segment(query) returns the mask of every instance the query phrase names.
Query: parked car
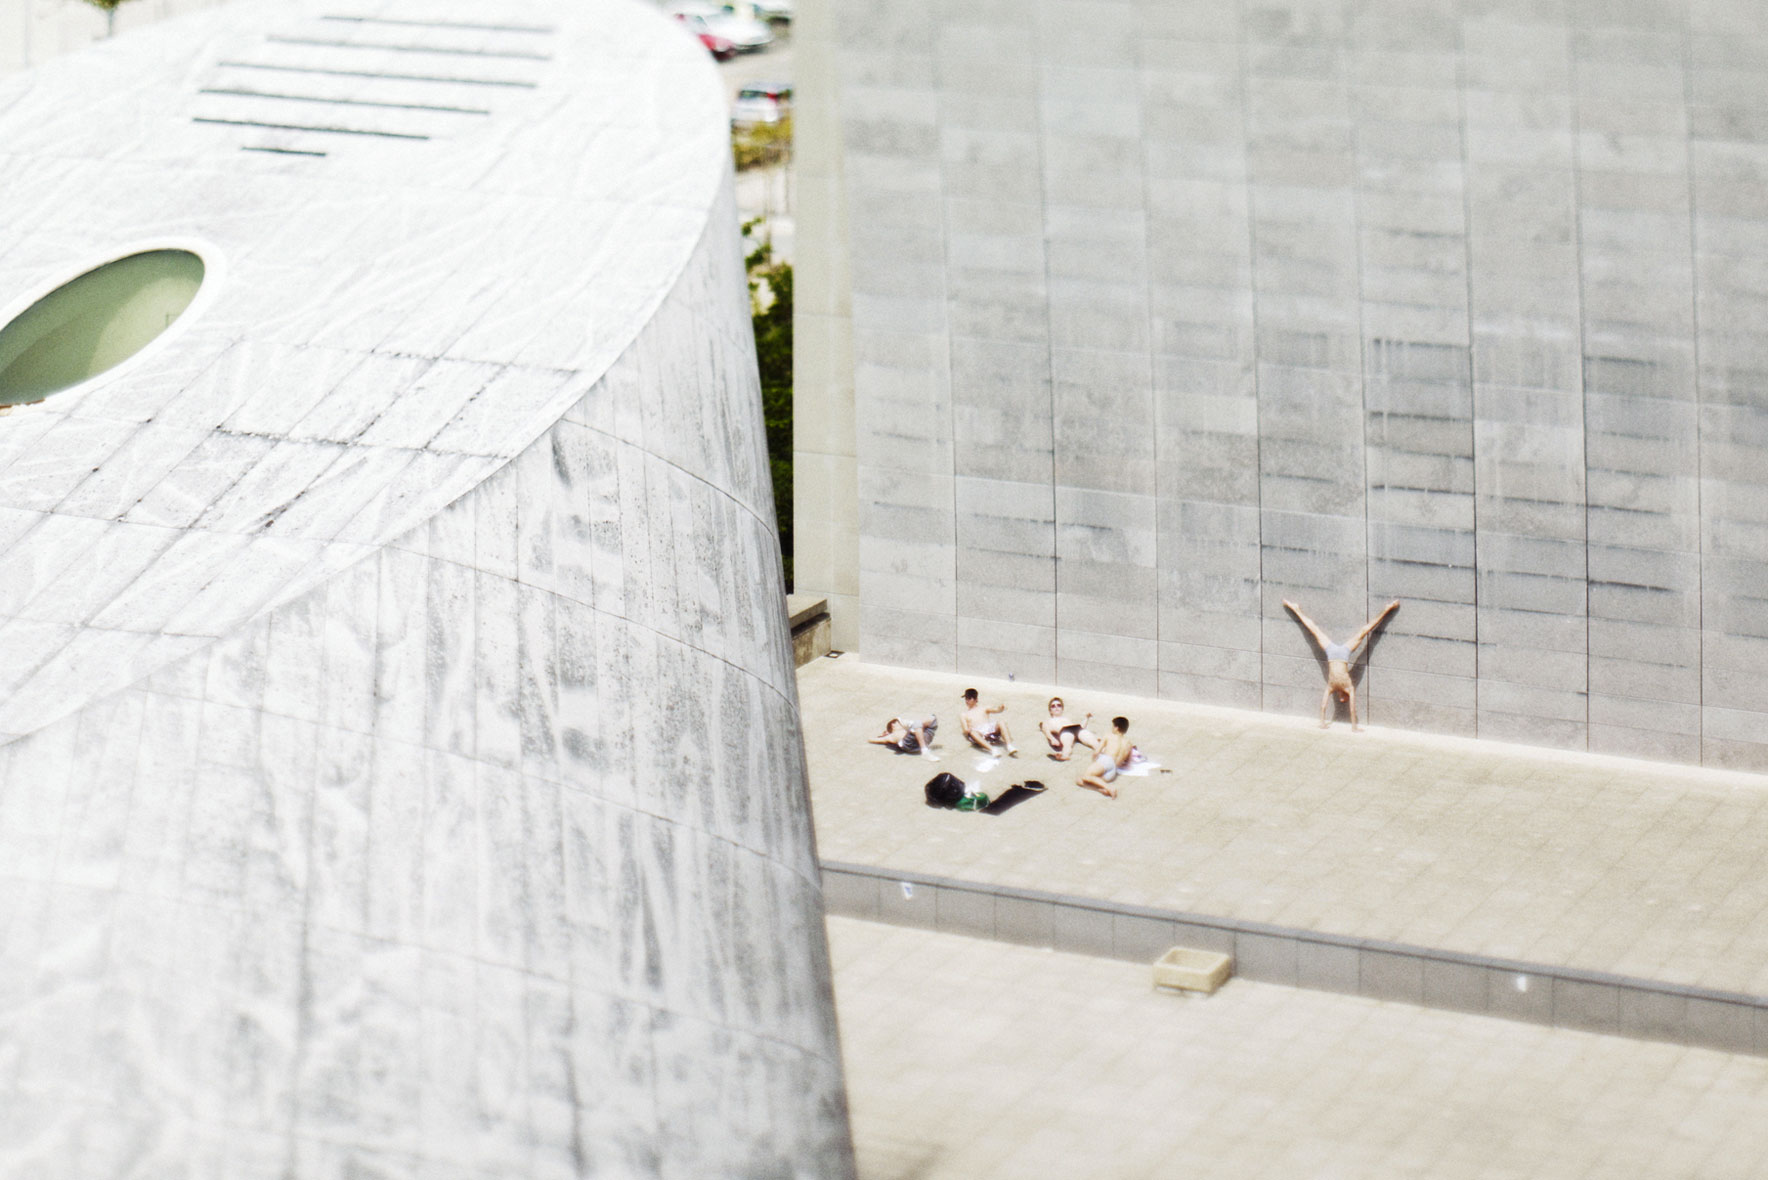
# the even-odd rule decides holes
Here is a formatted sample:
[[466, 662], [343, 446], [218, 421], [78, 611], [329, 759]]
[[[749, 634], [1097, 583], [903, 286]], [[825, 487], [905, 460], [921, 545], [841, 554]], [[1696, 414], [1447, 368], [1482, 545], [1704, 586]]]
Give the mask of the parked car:
[[737, 50], [734, 44], [727, 39], [712, 32], [701, 18], [688, 16], [684, 14], [675, 14], [675, 20], [699, 39], [701, 43], [718, 62], [728, 60], [736, 54]]
[[730, 42], [738, 52], [754, 51], [764, 48], [774, 40], [773, 32], [766, 23], [729, 14], [705, 0], [674, 0], [665, 10], [674, 16], [698, 18], [709, 32]]
[[794, 14], [794, 0], [725, 0], [720, 6], [726, 14], [764, 22], [790, 22]]
[[791, 83], [749, 83], [741, 87], [732, 105], [731, 120], [733, 126], [746, 127], [778, 124], [789, 115], [792, 96]]

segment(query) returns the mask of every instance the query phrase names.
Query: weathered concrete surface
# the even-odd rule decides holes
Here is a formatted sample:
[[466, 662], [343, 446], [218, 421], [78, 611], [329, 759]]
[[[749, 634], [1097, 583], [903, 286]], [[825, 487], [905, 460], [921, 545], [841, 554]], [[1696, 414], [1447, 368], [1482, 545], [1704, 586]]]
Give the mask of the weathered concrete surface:
[[[1281, 602], [1292, 597], [1337, 635], [1393, 597], [1406, 603], [1368, 662], [1367, 714], [1387, 725], [1735, 767], [1768, 769], [1768, 332], [1762, 310], [1768, 239], [1761, 139], [1768, 15], [1749, 0], [1604, 5], [1427, 3], [931, 4], [910, 0], [812, 0], [835, 12], [843, 68], [804, 104], [841, 118], [799, 145], [804, 168], [841, 182], [840, 201], [802, 211], [803, 240], [837, 237], [852, 266], [801, 275], [800, 297], [821, 332], [851, 326], [852, 396], [834, 379], [807, 384], [807, 421], [852, 425], [857, 548], [846, 548], [837, 512], [799, 537], [803, 590], [858, 592], [859, 649], [868, 659], [1301, 714], [1318, 706], [1321, 667]], [[850, 601], [832, 593], [838, 632]]]
[[1165, 1180], [1177, 1173], [1245, 1180], [1314, 1176], [1428, 1177], [1438, 1180], [1646, 1175], [1671, 1180], [1759, 1177], [1768, 1131], [1758, 1112], [1768, 1096], [1768, 1061], [1234, 980], [1214, 996], [1189, 1000], [1153, 992], [1147, 967], [834, 917], [829, 923], [861, 1178], [921, 1177], [927, 1180]]
[[132, 362], [0, 419], [0, 1177], [47, 1178], [845, 1176], [852, 1168], [721, 85], [700, 48], [645, 5], [395, 3], [366, 10], [257, 2], [168, 21], [0, 81], [0, 306], [172, 234], [211, 262], [199, 303]]
[[[1128, 715], [1132, 738], [1157, 766], [1147, 773], [1119, 776], [1115, 801], [1073, 785], [1085, 762], [1052, 762], [1035, 728], [1050, 688], [863, 664], [845, 656], [799, 669], [813, 804], [821, 858], [976, 882], [1763, 996], [1768, 994], [1768, 887], [1759, 874], [1759, 834], [1768, 822], [1768, 778], [1751, 774], [1388, 730], [1323, 732], [1302, 720], [1063, 687], [1069, 717]], [[937, 771], [951, 771], [992, 797], [1027, 777], [1047, 783], [1047, 792], [994, 817], [926, 808], [921, 787]], [[971, 683], [999, 703], [1021, 751], [1017, 758], [983, 759], [958, 733], [959, 693]], [[937, 763], [865, 743], [890, 716], [938, 714]]]

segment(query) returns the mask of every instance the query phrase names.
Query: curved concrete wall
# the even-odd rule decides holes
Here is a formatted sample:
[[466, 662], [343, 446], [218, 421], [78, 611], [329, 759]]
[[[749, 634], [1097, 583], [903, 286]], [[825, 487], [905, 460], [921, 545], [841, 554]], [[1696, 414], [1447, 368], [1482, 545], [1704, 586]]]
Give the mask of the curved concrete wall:
[[[0, 281], [27, 292], [115, 244], [175, 232], [220, 258], [187, 327], [140, 361], [0, 421], [0, 1177], [848, 1176], [853, 1171], [722, 97], [700, 49], [642, 6], [376, 4], [366, 32], [321, 7], [251, 4], [155, 26], [0, 85], [0, 140], [16, 151], [0, 201]], [[436, 83], [396, 77], [433, 52], [457, 79], [475, 70], [502, 81], [480, 115], [377, 105]], [[311, 128], [216, 74], [249, 60], [326, 113]]]
[[[840, 202], [805, 210], [806, 241], [843, 224], [850, 261], [859, 646], [868, 659], [1291, 712], [1318, 708], [1322, 670], [1281, 600], [1291, 597], [1340, 637], [1392, 597], [1405, 603], [1368, 662], [1367, 714], [1382, 724], [1768, 770], [1768, 340], [1762, 319], [1768, 236], [1764, 12], [1743, 0], [1611, 4], [1426, 2], [940, 4], [836, 0], [841, 125], [800, 146], [808, 169], [844, 179]], [[799, 530], [805, 591], [843, 593], [841, 520]], [[810, 275], [800, 299], [844, 345], [843, 274]], [[808, 384], [810, 424], [843, 422], [838, 379]], [[839, 457], [844, 444], [819, 438], [803, 447]]]
[[496, 475], [418, 530], [231, 636], [0, 751], [0, 874], [4, 874], [0, 1176], [335, 1176], [842, 1175], [851, 1166], [790, 660], [779, 591], [734, 234], [726, 218], [647, 331], [567, 417]]

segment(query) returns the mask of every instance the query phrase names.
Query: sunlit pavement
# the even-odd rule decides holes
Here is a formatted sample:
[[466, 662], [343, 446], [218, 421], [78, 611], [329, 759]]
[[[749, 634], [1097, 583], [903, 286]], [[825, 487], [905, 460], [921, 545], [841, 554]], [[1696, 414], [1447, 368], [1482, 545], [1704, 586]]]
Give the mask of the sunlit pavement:
[[[1768, 777], [1379, 730], [1317, 729], [1311, 721], [1063, 689], [1071, 716], [1128, 714], [1132, 738], [1159, 768], [1120, 780], [1116, 801], [1073, 786], [1082, 764], [1051, 762], [1035, 729], [1051, 688], [875, 666], [850, 657], [813, 660], [798, 677], [821, 858], [1310, 930], [1754, 994], [1768, 994], [1768, 877], [1759, 867], [1768, 823]], [[922, 805], [922, 783], [944, 768], [994, 794], [1027, 777], [1050, 783], [1047, 793], [996, 817], [934, 810]], [[970, 683], [1001, 702], [1022, 754], [987, 768], [959, 734], [960, 691]], [[893, 714], [938, 714], [937, 763], [864, 743]]]
[[833, 917], [829, 923], [854, 1135], [863, 1180], [1062, 1180], [1154, 1178], [1481, 1177], [1686, 1180], [1768, 1176], [1768, 1060], [1236, 980], [1206, 999], [1154, 992], [1148, 967]]
[[[1310, 721], [868, 665], [850, 656], [812, 661], [799, 678], [820, 855], [824, 859], [1761, 994], [1768, 989], [1768, 887], [1758, 870], [1768, 780], [1755, 776], [1387, 731], [1318, 730]], [[1768, 1177], [1768, 1059], [1237, 980], [1207, 999], [1154, 992], [1149, 967], [833, 916], [829, 921], [856, 1141], [866, 1179], [953, 1177], [1509, 1177]], [[1121, 780], [1114, 801], [1072, 786], [1081, 764], [1050, 761], [1034, 728], [1052, 691], [1062, 691], [1072, 716], [1127, 714], [1132, 736], [1156, 767]], [[996, 817], [926, 808], [921, 785], [942, 768], [991, 793], [1033, 777], [1049, 790]], [[973, 685], [1006, 710], [1021, 756], [990, 761], [966, 746], [958, 728], [961, 689]], [[938, 714], [937, 763], [864, 743], [891, 715]]]

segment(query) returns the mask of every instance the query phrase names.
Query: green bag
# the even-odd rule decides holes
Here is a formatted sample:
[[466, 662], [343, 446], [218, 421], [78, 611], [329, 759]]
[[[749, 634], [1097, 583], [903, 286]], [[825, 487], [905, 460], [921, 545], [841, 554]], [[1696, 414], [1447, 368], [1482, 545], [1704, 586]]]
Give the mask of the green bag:
[[957, 803], [957, 809], [961, 811], [972, 812], [980, 811], [986, 808], [990, 802], [989, 796], [984, 793], [978, 792], [971, 794], [966, 794]]

